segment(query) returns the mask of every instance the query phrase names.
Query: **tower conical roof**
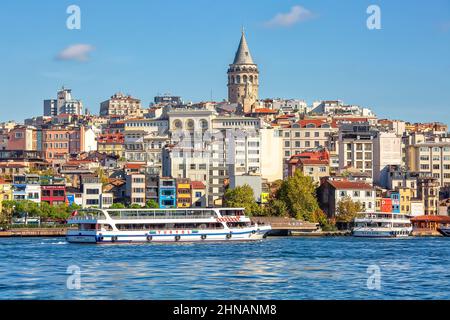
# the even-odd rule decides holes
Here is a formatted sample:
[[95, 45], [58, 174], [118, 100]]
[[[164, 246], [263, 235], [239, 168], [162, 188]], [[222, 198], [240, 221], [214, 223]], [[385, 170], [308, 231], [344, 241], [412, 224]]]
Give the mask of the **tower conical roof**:
[[251, 56], [250, 51], [247, 44], [244, 31], [242, 31], [242, 34], [238, 49], [235, 56], [233, 63], [234, 64], [254, 64], [253, 60]]

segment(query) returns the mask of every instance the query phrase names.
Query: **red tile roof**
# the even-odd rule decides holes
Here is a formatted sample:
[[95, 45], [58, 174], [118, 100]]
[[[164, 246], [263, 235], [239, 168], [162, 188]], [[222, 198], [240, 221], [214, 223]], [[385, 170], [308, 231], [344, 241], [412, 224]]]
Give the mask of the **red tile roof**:
[[345, 180], [328, 180], [328, 183], [336, 189], [340, 190], [344, 189], [355, 190], [362, 190], [360, 189], [368, 190], [372, 190], [373, 188], [372, 186], [366, 183], [362, 182], [351, 181]]
[[199, 181], [192, 181], [191, 183], [192, 189], [206, 189], [206, 187], [203, 182]]
[[433, 215], [424, 215], [420, 216], [417, 216], [411, 219], [411, 222], [427, 222], [446, 223], [450, 223], [450, 218], [449, 216]]
[[125, 166], [126, 169], [139, 169], [145, 167], [145, 164], [143, 163], [127, 163]]
[[124, 135], [121, 133], [117, 133], [113, 134], [102, 134], [97, 137], [98, 144], [99, 143], [112, 143], [123, 144], [124, 142]]
[[299, 162], [304, 165], [329, 165], [329, 161], [328, 160], [310, 159], [299, 159]]
[[257, 108], [259, 109], [255, 109], [252, 113], [262, 113], [275, 114], [278, 112], [275, 110], [273, 110], [269, 108]]

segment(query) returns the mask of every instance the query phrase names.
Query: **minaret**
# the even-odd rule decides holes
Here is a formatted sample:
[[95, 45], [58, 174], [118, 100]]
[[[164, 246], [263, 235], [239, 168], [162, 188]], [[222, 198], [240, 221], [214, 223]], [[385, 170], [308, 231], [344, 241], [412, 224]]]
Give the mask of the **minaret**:
[[258, 99], [259, 73], [257, 66], [253, 61], [246, 40], [244, 30], [242, 30], [241, 39], [233, 62], [230, 66], [227, 73], [228, 75], [228, 99], [230, 103], [238, 103], [241, 109], [244, 114], [248, 113], [252, 111], [255, 103]]

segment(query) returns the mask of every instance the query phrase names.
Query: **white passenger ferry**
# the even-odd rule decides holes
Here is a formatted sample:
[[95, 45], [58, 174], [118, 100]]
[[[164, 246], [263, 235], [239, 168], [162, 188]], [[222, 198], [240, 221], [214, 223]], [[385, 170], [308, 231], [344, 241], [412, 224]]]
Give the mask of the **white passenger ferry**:
[[71, 218], [67, 220], [68, 225], [78, 226], [78, 229], [68, 229], [66, 236], [68, 242], [75, 243], [103, 243], [126, 242], [179, 242], [212, 241], [257, 240], [264, 238], [271, 229], [270, 225], [263, 225], [253, 224], [249, 218], [245, 216], [243, 208], [189, 208], [187, 209], [88, 209], [75, 212]]
[[366, 213], [363, 217], [357, 218], [353, 221], [355, 225], [352, 231], [353, 236], [358, 237], [405, 237], [410, 236], [412, 229], [412, 225], [408, 216], [402, 214], [392, 213]]

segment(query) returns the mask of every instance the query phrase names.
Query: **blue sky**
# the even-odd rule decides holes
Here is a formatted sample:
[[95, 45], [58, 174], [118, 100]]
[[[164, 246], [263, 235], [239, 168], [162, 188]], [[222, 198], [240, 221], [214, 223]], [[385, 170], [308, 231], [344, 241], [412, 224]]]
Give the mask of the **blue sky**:
[[[450, 0], [418, 1], [334, 1], [229, 0], [223, 1], [189, 0], [115, 1], [98, 0], [46, 1], [18, 0], [1, 3], [0, 8], [0, 102], [0, 121], [15, 120], [42, 114], [42, 100], [55, 97], [57, 89], [64, 85], [71, 88], [75, 97], [83, 100], [85, 107], [98, 114], [99, 104], [115, 92], [121, 91], [140, 98], [146, 107], [157, 93], [170, 92], [190, 101], [202, 101], [211, 99], [221, 100], [226, 98], [226, 71], [233, 58], [239, 41], [241, 26], [245, 26], [248, 42], [254, 59], [260, 69], [260, 97], [302, 98], [309, 103], [321, 99], [340, 99], [347, 103], [371, 107], [379, 116], [414, 121], [442, 121], [450, 124]], [[93, 48], [87, 61], [55, 59], [63, 50], [78, 43]], [[377, 4], [381, 9], [382, 30], [368, 30], [366, 26], [367, 6]], [[76, 3], [81, 9], [81, 30], [66, 29], [67, 7]], [[279, 14], [289, 14], [298, 5], [305, 11], [297, 16], [283, 16], [273, 20]]]

